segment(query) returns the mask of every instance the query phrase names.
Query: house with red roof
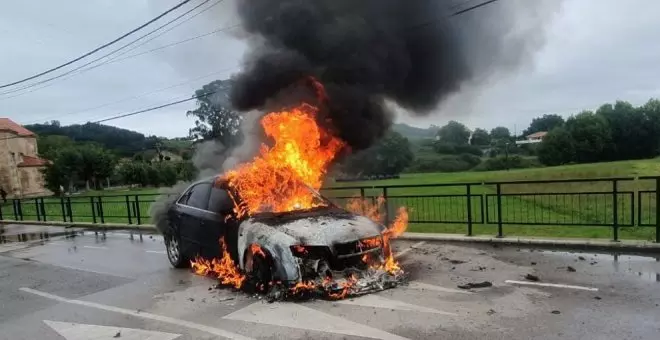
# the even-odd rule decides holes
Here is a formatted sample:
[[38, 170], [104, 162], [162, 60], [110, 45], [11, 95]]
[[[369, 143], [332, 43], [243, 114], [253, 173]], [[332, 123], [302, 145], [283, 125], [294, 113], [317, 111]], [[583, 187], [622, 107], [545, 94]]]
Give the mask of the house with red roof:
[[46, 160], [39, 158], [38, 153], [36, 135], [22, 126], [7, 118], [0, 118], [0, 187], [7, 193], [9, 197], [19, 198], [51, 194], [44, 186], [44, 180], [41, 171], [47, 164]]

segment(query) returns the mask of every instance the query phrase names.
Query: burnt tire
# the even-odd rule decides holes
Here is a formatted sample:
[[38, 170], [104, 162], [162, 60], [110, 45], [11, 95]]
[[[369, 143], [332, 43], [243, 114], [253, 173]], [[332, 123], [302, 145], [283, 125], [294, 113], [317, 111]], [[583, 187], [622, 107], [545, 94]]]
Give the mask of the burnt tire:
[[250, 262], [250, 268], [246, 266], [249, 285], [251, 287], [258, 292], [267, 292], [272, 284], [273, 278], [273, 271], [272, 260], [267, 253], [265, 257], [258, 254], [251, 254], [248, 249], [248, 254], [249, 258], [246, 258], [246, 262]]
[[186, 268], [190, 266], [190, 262], [185, 256], [182, 251], [181, 242], [180, 237], [175, 234], [173, 235], [166, 235], [164, 236], [167, 255], [169, 261], [171, 265], [175, 268]]

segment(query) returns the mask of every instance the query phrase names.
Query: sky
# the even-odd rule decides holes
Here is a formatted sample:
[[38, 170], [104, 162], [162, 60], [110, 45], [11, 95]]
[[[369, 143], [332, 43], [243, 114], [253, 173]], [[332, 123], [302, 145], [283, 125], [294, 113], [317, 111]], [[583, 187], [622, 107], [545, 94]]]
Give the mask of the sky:
[[[568, 116], [619, 99], [639, 105], [654, 97], [660, 97], [660, 45], [654, 42], [660, 33], [660, 22], [656, 19], [660, 10], [660, 2], [653, 0], [564, 0], [549, 16], [544, 26], [544, 39], [523, 63], [498, 75], [465, 86], [463, 90], [438, 107], [433, 114], [419, 119], [400, 111], [395, 120], [416, 126], [443, 125], [454, 118], [471, 128], [503, 126], [519, 133], [526, 128], [534, 117], [552, 113]], [[0, 89], [0, 115], [24, 124], [58, 120], [63, 124], [84, 123], [191, 97], [195, 90], [214, 79], [225, 79], [238, 71], [246, 48], [233, 7], [233, 0], [212, 0], [200, 9], [213, 5], [210, 9], [116, 59], [112, 62], [81, 73], [22, 90], [18, 86]], [[7, 1], [0, 6], [0, 80], [2, 84], [21, 79], [72, 59], [140, 25], [174, 5], [180, 0], [104, 0], [84, 1], [70, 0], [50, 1]], [[194, 100], [166, 108], [105, 123], [147, 134], [169, 137], [186, 136], [195, 122], [186, 116], [186, 111], [194, 108]], [[160, 47], [205, 34], [209, 35], [165, 48]], [[524, 0], [501, 0], [488, 6], [500, 6], [498, 2], [517, 1], [524, 6]], [[171, 15], [149, 27], [154, 28], [176, 15]], [[204, 1], [193, 0], [186, 10]]]

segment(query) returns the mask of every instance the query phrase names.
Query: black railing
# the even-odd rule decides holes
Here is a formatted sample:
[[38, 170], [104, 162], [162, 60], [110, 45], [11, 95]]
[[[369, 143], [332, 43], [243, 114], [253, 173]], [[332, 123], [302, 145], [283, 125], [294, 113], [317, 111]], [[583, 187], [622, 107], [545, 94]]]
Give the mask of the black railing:
[[[654, 226], [655, 241], [660, 243], [660, 176], [652, 177], [530, 181], [404, 185], [352, 186], [323, 188], [321, 192], [340, 206], [346, 206], [352, 200], [358, 198], [374, 204], [383, 203], [380, 212], [386, 224], [393, 220], [399, 207], [408, 207], [409, 224], [422, 226], [427, 231], [460, 232], [472, 237], [477, 226], [502, 238], [507, 233], [516, 234], [521, 226], [533, 227], [544, 226], [587, 227], [603, 227], [611, 229], [611, 240], [619, 240], [621, 231], [627, 232], [631, 227], [644, 228], [646, 235], [650, 235]], [[0, 209], [0, 220], [24, 220], [100, 223], [143, 224], [149, 223], [149, 208], [160, 194], [125, 195], [46, 197], [8, 200]]]

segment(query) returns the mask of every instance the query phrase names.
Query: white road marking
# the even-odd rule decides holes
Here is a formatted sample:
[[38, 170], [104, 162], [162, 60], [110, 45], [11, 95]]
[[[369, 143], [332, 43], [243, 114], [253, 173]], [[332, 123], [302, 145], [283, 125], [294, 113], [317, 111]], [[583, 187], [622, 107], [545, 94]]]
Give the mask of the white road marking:
[[45, 323], [67, 340], [90, 340], [120, 338], [124, 340], [172, 340], [182, 335], [177, 334], [120, 327], [116, 327], [73, 323], [44, 320]]
[[163, 251], [149, 250], [144, 251], [148, 253], [162, 254], [166, 254], [166, 251]]
[[417, 248], [421, 246], [426, 243], [425, 241], [421, 241], [412, 245], [412, 246], [396, 254], [395, 254], [394, 258], [397, 259], [403, 256], [412, 250]]
[[505, 280], [505, 283], [522, 285], [539, 286], [545, 287], [564, 288], [580, 290], [591, 291], [598, 291], [599, 289], [597, 288], [580, 286], [561, 284], [546, 283], [536, 282], [530, 282], [510, 280]]
[[113, 306], [87, 301], [64, 298], [56, 295], [36, 290], [29, 288], [23, 287], [19, 289], [24, 292], [29, 293], [53, 300], [60, 302], [83, 306], [136, 317], [163, 322], [196, 330], [201, 331], [233, 340], [254, 340], [254, 339], [220, 329], [197, 323], [161, 315], [140, 311], [131, 310]]
[[372, 295], [366, 295], [348, 300], [343, 300], [337, 301], [337, 303], [351, 305], [389, 309], [394, 309], [407, 311], [411, 311], [449, 315], [456, 315], [456, 314], [416, 305], [406, 303], [381, 297], [380, 296], [371, 294]]
[[469, 294], [473, 294], [472, 292], [461, 290], [443, 287], [416, 281], [411, 281], [408, 285], [404, 285], [400, 287], [421, 290], [429, 290], [450, 293]]
[[95, 249], [106, 250], [110, 248], [106, 247], [92, 246], [88, 246], [86, 245], [82, 247], [85, 247], [83, 248]]
[[79, 267], [60, 264], [58, 263], [59, 264], [48, 263], [54, 266], [70, 269], [75, 270], [88, 272], [102, 275], [106, 275], [124, 278], [127, 279], [135, 279], [135, 277], [117, 274], [108, 272], [100, 271], [84, 268]]
[[266, 304], [258, 302], [225, 316], [224, 319], [242, 321], [286, 327], [322, 332], [387, 340], [406, 340], [408, 339], [381, 330], [357, 323], [338, 317], [318, 311], [314, 309], [297, 304], [289, 303], [280, 303]]

